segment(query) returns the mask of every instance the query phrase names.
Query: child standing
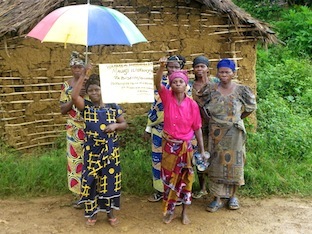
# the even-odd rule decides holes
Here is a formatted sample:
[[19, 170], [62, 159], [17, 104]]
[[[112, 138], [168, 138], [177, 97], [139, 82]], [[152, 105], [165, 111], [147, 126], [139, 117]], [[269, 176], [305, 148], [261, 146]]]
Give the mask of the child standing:
[[103, 103], [101, 95], [100, 80], [98, 75], [93, 74], [86, 82], [85, 87], [87, 93], [91, 101], [83, 99], [79, 94], [85, 80], [85, 76], [81, 75], [72, 93], [72, 100], [75, 105], [82, 113], [84, 121], [85, 140], [84, 147], [84, 162], [82, 176], [82, 187], [80, 203], [84, 203], [85, 207], [85, 217], [88, 217], [86, 225], [93, 225], [96, 223], [97, 213], [101, 211], [106, 212], [109, 223], [113, 226], [117, 224], [117, 219], [113, 213], [113, 209], [119, 210], [120, 204], [121, 178], [120, 157], [117, 131], [126, 129], [127, 124], [124, 118], [122, 109], [116, 104], [109, 104]]
[[193, 148], [191, 141], [195, 133], [198, 144], [199, 151], [204, 158], [204, 150], [201, 126], [202, 121], [197, 103], [187, 96], [185, 92], [188, 82], [188, 77], [186, 71], [181, 70], [172, 72], [169, 77], [169, 81], [171, 90], [166, 89], [161, 83], [161, 79], [167, 60], [166, 58], [160, 58], [160, 67], [155, 76], [154, 82], [162, 100], [164, 108], [164, 119], [163, 140], [162, 145], [163, 153], [161, 167], [161, 175], [164, 186], [164, 195], [163, 199], [164, 211], [164, 223], [170, 223], [175, 217], [174, 212], [176, 204], [179, 199], [182, 201], [182, 224], [189, 224], [190, 221], [186, 213], [186, 207], [191, 204], [191, 192], [194, 179], [194, 173], [192, 164]]

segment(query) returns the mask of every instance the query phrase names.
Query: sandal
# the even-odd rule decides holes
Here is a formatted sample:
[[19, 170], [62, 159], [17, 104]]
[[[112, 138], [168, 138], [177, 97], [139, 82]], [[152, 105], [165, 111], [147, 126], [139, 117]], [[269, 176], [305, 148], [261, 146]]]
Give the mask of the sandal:
[[77, 194], [73, 194], [74, 197], [72, 203], [71, 201], [71, 206], [76, 209], [84, 209], [85, 207], [84, 203], [82, 201], [80, 204], [80, 196]]
[[97, 220], [96, 217], [96, 215], [93, 216], [87, 219], [86, 224], [88, 226], [94, 226]]
[[116, 217], [114, 218], [109, 218], [108, 221], [111, 226], [116, 226], [119, 222], [117, 218]]
[[206, 209], [207, 211], [211, 212], [215, 212], [219, 209], [223, 207], [223, 205], [224, 205], [222, 201], [219, 203], [215, 200], [211, 202]]
[[153, 194], [148, 198], [148, 201], [153, 202], [157, 202], [163, 199], [163, 197], [162, 193], [157, 192]]
[[181, 206], [183, 204], [182, 200], [177, 200], [176, 204], [174, 205], [178, 206]]
[[73, 202], [72, 205], [73, 208], [78, 209], [84, 209], [85, 207], [83, 203], [80, 203], [79, 205], [78, 200], [77, 202]]
[[202, 197], [207, 195], [208, 194], [207, 191], [204, 191], [200, 190], [200, 191], [192, 193], [192, 198], [197, 199], [201, 198]]
[[232, 210], [236, 210], [240, 208], [238, 200], [236, 197], [231, 197], [228, 203], [229, 209]]

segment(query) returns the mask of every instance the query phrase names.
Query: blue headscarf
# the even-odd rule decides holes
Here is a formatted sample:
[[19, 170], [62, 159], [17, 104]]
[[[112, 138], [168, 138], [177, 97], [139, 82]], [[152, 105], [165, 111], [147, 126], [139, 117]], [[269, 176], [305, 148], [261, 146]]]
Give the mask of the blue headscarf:
[[218, 62], [217, 67], [218, 70], [220, 68], [223, 67], [229, 68], [233, 71], [237, 70], [236, 69], [235, 63], [231, 60], [226, 58], [227, 59], [222, 59], [222, 60]]

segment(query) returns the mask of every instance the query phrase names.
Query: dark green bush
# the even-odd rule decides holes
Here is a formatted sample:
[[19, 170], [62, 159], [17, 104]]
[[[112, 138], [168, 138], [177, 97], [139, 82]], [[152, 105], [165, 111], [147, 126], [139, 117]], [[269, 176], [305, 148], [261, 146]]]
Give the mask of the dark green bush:
[[274, 24], [278, 31], [278, 38], [285, 42], [287, 46], [293, 55], [305, 56], [306, 57], [311, 58], [312, 54], [312, 12], [310, 8], [303, 6], [299, 6], [293, 8], [288, 11], [283, 12], [280, 20]]
[[288, 49], [283, 48], [282, 52], [277, 52], [276, 48], [268, 51], [260, 50], [259, 49], [257, 69], [258, 97], [264, 99], [270, 94], [274, 93], [279, 97], [281, 97], [289, 102], [290, 106], [299, 114], [301, 113], [306, 114], [311, 114], [311, 107], [312, 93], [311, 89], [312, 79], [311, 71], [312, 65], [311, 61], [307, 59], [300, 59], [289, 56]]

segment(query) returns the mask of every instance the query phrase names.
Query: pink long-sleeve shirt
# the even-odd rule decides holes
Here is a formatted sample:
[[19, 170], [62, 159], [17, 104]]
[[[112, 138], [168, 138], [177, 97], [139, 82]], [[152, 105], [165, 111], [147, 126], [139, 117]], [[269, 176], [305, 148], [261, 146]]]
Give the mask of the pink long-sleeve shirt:
[[202, 122], [200, 114], [199, 108], [196, 102], [190, 98], [186, 96], [183, 101], [179, 105], [175, 98], [172, 90], [167, 90], [162, 84], [159, 94], [162, 100], [164, 108], [164, 131], [166, 132], [176, 139], [187, 141], [192, 139], [194, 135], [194, 131], [198, 130], [202, 126]]

